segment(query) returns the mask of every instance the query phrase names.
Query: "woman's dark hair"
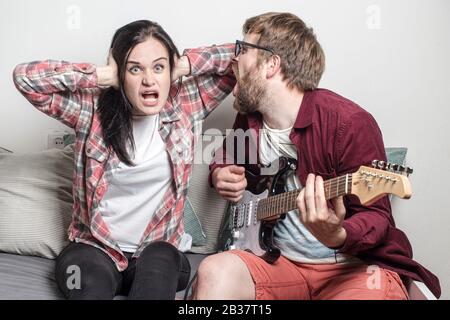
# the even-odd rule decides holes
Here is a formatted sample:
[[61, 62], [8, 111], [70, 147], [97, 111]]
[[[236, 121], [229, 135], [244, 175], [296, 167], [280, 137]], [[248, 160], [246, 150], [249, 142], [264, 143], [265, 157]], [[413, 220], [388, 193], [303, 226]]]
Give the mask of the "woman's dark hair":
[[158, 40], [168, 50], [169, 58], [170, 72], [174, 67], [174, 55], [180, 57], [178, 50], [169, 36], [160, 25], [154, 22], [146, 20], [140, 20], [128, 24], [117, 30], [112, 40], [111, 47], [111, 53], [118, 66], [119, 84], [119, 91], [112, 88], [103, 89], [100, 94], [98, 102], [98, 110], [104, 138], [107, 148], [112, 147], [120, 160], [129, 166], [133, 165], [126, 147], [128, 141], [134, 150], [135, 146], [133, 135], [132, 118], [133, 107], [131, 104], [124, 91], [124, 84], [126, 69], [126, 63], [131, 52], [134, 47], [150, 38]]

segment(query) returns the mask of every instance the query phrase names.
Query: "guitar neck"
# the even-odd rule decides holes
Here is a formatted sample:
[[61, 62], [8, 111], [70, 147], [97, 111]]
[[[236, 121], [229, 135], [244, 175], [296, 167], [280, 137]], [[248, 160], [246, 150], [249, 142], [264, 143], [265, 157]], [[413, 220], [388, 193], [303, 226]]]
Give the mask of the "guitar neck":
[[[301, 190], [300, 188], [299, 189], [279, 194], [260, 200], [258, 204], [257, 215], [258, 220], [266, 219], [275, 216], [297, 209], [297, 205], [296, 200]], [[324, 187], [325, 197], [327, 200], [351, 193], [352, 179], [352, 174], [347, 174], [343, 176], [330, 179], [324, 182]]]

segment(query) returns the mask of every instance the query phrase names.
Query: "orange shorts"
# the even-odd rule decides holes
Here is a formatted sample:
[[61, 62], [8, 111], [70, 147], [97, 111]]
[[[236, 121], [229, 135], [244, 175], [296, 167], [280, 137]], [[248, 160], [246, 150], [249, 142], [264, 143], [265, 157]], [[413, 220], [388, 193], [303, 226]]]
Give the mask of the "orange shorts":
[[251, 253], [239, 250], [227, 251], [236, 255], [244, 261], [252, 276], [256, 290], [255, 294], [257, 300], [332, 300], [407, 300], [408, 296], [406, 288], [397, 273], [374, 265], [370, 266], [361, 262], [332, 264], [305, 264], [294, 262], [281, 256], [274, 264], [269, 264]]

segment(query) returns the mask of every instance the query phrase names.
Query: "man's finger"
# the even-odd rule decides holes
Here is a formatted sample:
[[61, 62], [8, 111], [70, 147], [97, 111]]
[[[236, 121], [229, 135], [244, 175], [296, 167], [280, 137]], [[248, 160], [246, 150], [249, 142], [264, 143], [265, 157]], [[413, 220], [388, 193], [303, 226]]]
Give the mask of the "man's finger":
[[311, 222], [309, 221], [314, 221], [316, 218], [316, 214], [315, 193], [315, 175], [313, 174], [309, 174], [306, 182], [305, 191], [305, 198], [306, 210], [307, 214], [305, 220]]
[[241, 166], [240, 166], [233, 165], [229, 167], [230, 171], [231, 172], [235, 174], [241, 175], [245, 173], [245, 168]]
[[241, 196], [244, 192], [244, 190], [236, 192], [223, 191], [220, 191], [219, 194], [223, 197], [232, 198], [236, 198]]
[[216, 187], [222, 191], [235, 192], [239, 191], [244, 190], [247, 185], [246, 180], [244, 180], [238, 183], [231, 183], [224, 181], [219, 181]]
[[324, 184], [323, 180], [321, 176], [316, 176], [315, 183], [315, 203], [316, 213], [318, 214], [318, 218], [322, 219], [326, 219], [328, 212], [328, 208], [324, 192]]
[[338, 217], [340, 221], [344, 220], [346, 213], [346, 209], [343, 200], [343, 196], [339, 196], [341, 197], [334, 198], [332, 201], [334, 208], [335, 213], [337, 217]]
[[302, 189], [299, 194], [297, 198], [297, 206], [299, 210], [300, 216], [300, 218], [303, 223], [305, 223], [306, 219], [306, 209], [304, 197], [304, 189]]
[[242, 181], [245, 180], [245, 174], [239, 175], [232, 173], [226, 173], [221, 177], [223, 181], [231, 183], [237, 183]]

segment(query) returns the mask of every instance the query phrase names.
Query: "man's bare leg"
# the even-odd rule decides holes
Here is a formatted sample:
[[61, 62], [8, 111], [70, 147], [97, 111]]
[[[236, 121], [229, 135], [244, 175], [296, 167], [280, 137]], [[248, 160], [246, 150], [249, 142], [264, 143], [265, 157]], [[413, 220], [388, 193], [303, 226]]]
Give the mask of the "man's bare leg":
[[255, 300], [255, 286], [249, 270], [243, 260], [236, 255], [224, 252], [210, 256], [203, 260], [200, 265], [198, 271], [198, 277], [194, 288], [193, 299], [200, 300], [215, 300], [222, 299], [226, 300], [230, 299], [241, 300]]

